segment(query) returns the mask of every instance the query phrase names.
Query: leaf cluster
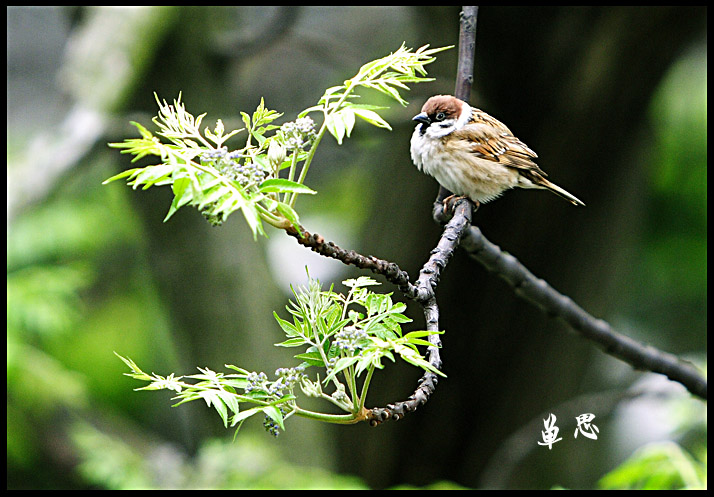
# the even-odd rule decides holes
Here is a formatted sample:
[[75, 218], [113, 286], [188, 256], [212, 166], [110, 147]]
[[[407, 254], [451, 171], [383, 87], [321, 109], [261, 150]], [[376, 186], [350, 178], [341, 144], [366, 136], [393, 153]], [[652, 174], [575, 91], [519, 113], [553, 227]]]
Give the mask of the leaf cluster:
[[675, 490], [682, 489], [694, 489], [701, 490], [707, 488], [707, 447], [699, 448], [696, 455], [688, 452], [679, 445], [670, 441], [651, 443], [640, 448], [629, 458], [599, 480], [598, 487], [605, 490], [620, 489], [656, 490], [667, 489]]
[[[293, 291], [295, 299], [285, 306], [292, 318], [292, 322], [274, 315], [287, 339], [275, 345], [283, 347], [304, 347], [303, 351], [294, 356], [302, 362], [297, 368], [281, 368], [276, 371], [276, 380], [270, 381], [265, 373], [250, 372], [237, 366], [225, 365], [236, 373], [225, 374], [199, 367], [200, 374], [184, 376], [147, 374], [130, 359], [118, 356], [133, 371], [125, 375], [150, 384], [136, 390], [171, 390], [176, 392], [177, 405], [201, 399], [218, 412], [226, 427], [239, 427], [245, 419], [259, 413], [265, 414], [265, 427], [275, 434], [284, 427], [284, 420], [293, 414], [334, 423], [352, 423], [361, 419], [371, 378], [376, 369], [383, 369], [382, 358], [394, 361], [397, 355], [410, 364], [441, 375], [420, 353], [418, 346], [431, 346], [424, 338], [437, 332], [424, 331], [402, 332], [401, 325], [412, 321], [403, 314], [406, 304], [392, 301], [391, 294], [376, 294], [367, 287], [379, 284], [371, 278], [361, 277], [343, 282], [350, 290], [346, 295], [322, 289], [318, 281], [310, 279], [307, 287]], [[322, 398], [349, 414], [339, 415], [303, 410], [298, 404], [295, 392], [297, 385], [307, 395]], [[325, 369], [322, 381], [319, 373], [312, 379], [304, 372], [312, 367]], [[356, 380], [364, 373], [365, 377], [361, 384]], [[329, 385], [332, 393], [326, 392]]]
[[[254, 234], [265, 234], [260, 220], [268, 218], [278, 225], [285, 227], [297, 223], [297, 215], [293, 209], [278, 198], [278, 194], [316, 193], [306, 186], [266, 173], [268, 166], [265, 132], [277, 128], [269, 123], [282, 115], [266, 109], [262, 100], [252, 117], [241, 113], [246, 127], [226, 133], [222, 121], [218, 120], [213, 131], [206, 127], [202, 134], [200, 127], [205, 114], [195, 117], [186, 110], [180, 95], [172, 106], [156, 97], [160, 111], [153, 121], [160, 130], [156, 133], [170, 142], [166, 144], [138, 122], [131, 123], [139, 130], [141, 137], [109, 145], [134, 155], [134, 162], [148, 155], [158, 156], [161, 160], [160, 164], [127, 170], [108, 179], [104, 183], [126, 178], [132, 188], [171, 185], [174, 197], [165, 222], [183, 205], [193, 205], [215, 224], [220, 224], [232, 213], [240, 209]], [[223, 144], [226, 140], [246, 129], [248, 137], [244, 147], [230, 153]], [[250, 174], [250, 170], [261, 172], [256, 181]], [[285, 222], [279, 225], [278, 213]]]
[[[196, 400], [203, 399], [209, 407], [213, 407], [222, 419], [225, 427], [240, 427], [243, 421], [254, 414], [261, 413], [273, 420], [280, 428], [284, 429], [284, 413], [288, 410], [282, 410], [280, 406], [295, 399], [291, 388], [288, 393], [270, 394], [264, 389], [251, 390], [250, 377], [256, 374], [232, 365], [224, 365], [230, 369], [235, 370], [238, 374], [226, 374], [213, 371], [208, 368], [199, 368], [200, 374], [175, 377], [173, 373], [165, 377], [153, 373], [149, 375], [143, 371], [129, 358], [123, 357], [115, 353], [133, 372], [124, 374], [137, 380], [150, 382], [145, 386], [134, 390], [173, 390], [178, 394], [172, 399], [180, 401], [173, 406]], [[255, 408], [241, 409], [241, 403], [257, 404]], [[193, 383], [184, 380], [195, 380]]]
[[[298, 195], [317, 193], [304, 183], [321, 138], [328, 132], [341, 144], [345, 136], [350, 137], [357, 117], [375, 126], [390, 129], [389, 124], [376, 112], [385, 107], [351, 102], [357, 87], [374, 89], [406, 105], [399, 91], [408, 88], [407, 84], [429, 81], [424, 66], [434, 61], [433, 54], [450, 47], [430, 49], [426, 45], [413, 52], [403, 45], [396, 52], [362, 66], [357, 74], [342, 85], [327, 89], [317, 104], [301, 112], [296, 120], [279, 125], [273, 124], [283, 114], [266, 108], [263, 99], [252, 114], [239, 112], [245, 127], [227, 132], [220, 118], [213, 129], [200, 130], [205, 113], [195, 117], [187, 111], [179, 96], [171, 105], [155, 96], [160, 111], [153, 121], [158, 128], [156, 136], [140, 123], [132, 122], [141, 136], [108, 145], [134, 155], [133, 162], [148, 156], [159, 157], [159, 163], [127, 170], [107, 179], [104, 184], [124, 178], [132, 188], [170, 185], [175, 195], [165, 221], [186, 204], [195, 207], [214, 225], [220, 225], [235, 211], [240, 209], [255, 238], [258, 234], [265, 235], [263, 221], [282, 230], [291, 227], [300, 230], [299, 217], [294, 208]], [[224, 142], [243, 131], [246, 137], [244, 147], [229, 151]], [[322, 122], [318, 129], [308, 113], [321, 113]]]
[[[433, 332], [416, 331], [402, 335], [401, 324], [412, 321], [402, 313], [406, 310], [406, 304], [392, 301], [391, 294], [381, 294], [372, 292], [366, 287], [380, 284], [367, 276], [342, 282], [351, 289], [346, 296], [330, 290], [322, 291], [317, 280], [311, 280], [309, 286], [297, 292], [293, 289], [295, 299], [286, 308], [293, 317], [292, 323], [273, 315], [289, 339], [275, 345], [286, 347], [308, 346], [306, 352], [294, 356], [310, 366], [326, 367], [329, 374], [322, 383], [326, 383], [340, 373], [354, 366], [350, 371], [359, 376], [371, 367], [383, 369], [381, 359], [385, 357], [395, 362], [394, 351], [410, 364], [444, 375], [422, 358], [416, 345], [430, 346], [429, 342], [422, 339]], [[352, 347], [341, 346], [344, 340], [339, 340], [339, 332], [347, 329], [355, 339]]]
[[[240, 209], [254, 236], [265, 235], [263, 221], [282, 229], [293, 227], [300, 231], [299, 218], [294, 206], [298, 195], [317, 193], [305, 185], [305, 178], [323, 136], [328, 132], [340, 143], [352, 133], [357, 117], [375, 126], [391, 130], [390, 125], [377, 112], [385, 107], [354, 103], [358, 87], [376, 90], [406, 106], [399, 91], [408, 89], [408, 84], [427, 81], [425, 66], [435, 60], [434, 54], [451, 47], [431, 49], [425, 46], [413, 51], [403, 45], [394, 53], [363, 65], [354, 77], [325, 91], [318, 104], [301, 112], [294, 121], [274, 124], [283, 114], [267, 108], [262, 99], [253, 114], [239, 112], [245, 127], [227, 132], [220, 118], [213, 129], [201, 127], [205, 114], [194, 117], [181, 101], [181, 94], [171, 105], [155, 96], [160, 111], [153, 121], [158, 129], [156, 135], [135, 121], [140, 137], [109, 145], [140, 159], [152, 156], [160, 158], [157, 164], [129, 169], [106, 180], [104, 184], [124, 178], [133, 189], [170, 186], [175, 195], [165, 221], [186, 204], [195, 207], [213, 224], [220, 225], [234, 212]], [[343, 282], [350, 289], [346, 295], [322, 289], [319, 282], [311, 279], [307, 287], [293, 292], [296, 299], [287, 306], [292, 322], [273, 314], [287, 338], [277, 346], [305, 349], [294, 356], [302, 362], [297, 368], [278, 368], [272, 381], [265, 375], [226, 364], [235, 373], [225, 374], [199, 367], [200, 374], [185, 376], [146, 374], [130, 359], [119, 356], [132, 371], [126, 375], [149, 383], [139, 390], [174, 390], [176, 405], [200, 399], [217, 410], [226, 427], [239, 427], [246, 418], [262, 412], [266, 429], [276, 436], [289, 416], [296, 415], [334, 423], [352, 423], [365, 419], [365, 398], [374, 372], [383, 368], [383, 358], [395, 361], [397, 356], [417, 367], [441, 375], [422, 355], [417, 346], [431, 346], [424, 338], [439, 332], [415, 331], [404, 334], [400, 326], [411, 321], [404, 314], [405, 304], [393, 301], [390, 294], [373, 293], [368, 287], [379, 284], [370, 278], [363, 277]], [[298, 385], [304, 394], [325, 399], [348, 414], [339, 415], [305, 410], [297, 404], [295, 393]], [[244, 146], [230, 151], [225, 143], [242, 132], [245, 137]], [[323, 379], [318, 374], [312, 379], [304, 372], [309, 368], [324, 368]], [[311, 113], [322, 117], [319, 128], [312, 119]]]
[[431, 49], [426, 44], [413, 52], [403, 44], [397, 51], [386, 56], [363, 65], [355, 76], [346, 81], [341, 85], [328, 88], [319, 101], [318, 105], [309, 108], [300, 113], [301, 117], [316, 110], [324, 113], [324, 124], [340, 145], [345, 137], [350, 137], [357, 116], [375, 126], [391, 130], [391, 126], [376, 112], [387, 107], [355, 103], [350, 100], [359, 97], [353, 91], [359, 87], [372, 89], [384, 94], [406, 107], [407, 101], [400, 95], [400, 90], [409, 90], [407, 83], [420, 83], [434, 80], [425, 76], [427, 72], [424, 66], [436, 60], [432, 55], [452, 47], [443, 47]]

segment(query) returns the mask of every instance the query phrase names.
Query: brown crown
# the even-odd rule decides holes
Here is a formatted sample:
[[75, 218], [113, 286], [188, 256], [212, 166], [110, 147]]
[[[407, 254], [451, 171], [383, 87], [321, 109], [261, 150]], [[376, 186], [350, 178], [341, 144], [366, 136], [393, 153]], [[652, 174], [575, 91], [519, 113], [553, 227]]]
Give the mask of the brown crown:
[[436, 95], [428, 99], [422, 108], [422, 112], [426, 113], [429, 116], [433, 116], [440, 112], [445, 113], [447, 118], [458, 118], [462, 108], [463, 102], [455, 97], [448, 95]]

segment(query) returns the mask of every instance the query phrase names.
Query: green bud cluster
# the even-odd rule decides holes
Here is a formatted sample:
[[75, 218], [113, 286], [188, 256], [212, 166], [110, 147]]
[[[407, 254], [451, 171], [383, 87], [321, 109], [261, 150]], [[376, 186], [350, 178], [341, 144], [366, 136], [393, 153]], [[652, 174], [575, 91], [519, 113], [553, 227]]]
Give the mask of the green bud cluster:
[[248, 393], [255, 390], [267, 391], [268, 387], [268, 380], [267, 375], [263, 372], [257, 373], [252, 371], [247, 377], [249, 385], [245, 387], [245, 392]]
[[353, 355], [356, 349], [360, 346], [360, 341], [367, 339], [367, 333], [362, 330], [358, 329], [353, 326], [347, 326], [336, 334], [333, 343], [340, 351], [348, 353], [349, 355]]
[[293, 121], [287, 122], [282, 125], [279, 132], [287, 149], [300, 149], [312, 143], [316, 136], [315, 125], [313, 120], [308, 116]]
[[248, 160], [243, 162], [239, 161], [245, 157], [238, 151], [228, 152], [227, 147], [220, 147], [222, 148], [206, 151], [200, 157], [201, 163], [204, 164], [208, 163], [229, 178], [240, 183], [244, 187], [251, 183], [255, 184], [259, 184], [266, 178], [268, 173], [259, 165]]

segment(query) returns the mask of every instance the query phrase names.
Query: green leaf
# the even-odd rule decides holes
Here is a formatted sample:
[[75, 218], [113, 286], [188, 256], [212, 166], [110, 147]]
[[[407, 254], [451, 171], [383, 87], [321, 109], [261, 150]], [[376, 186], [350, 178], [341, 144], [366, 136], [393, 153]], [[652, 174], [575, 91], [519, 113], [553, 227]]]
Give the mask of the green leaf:
[[281, 178], [273, 178], [263, 181], [259, 187], [259, 191], [263, 193], [288, 193], [311, 194], [316, 194], [317, 192], [300, 183]]
[[350, 102], [350, 103], [345, 104], [345, 107], [349, 107], [351, 109], [356, 110], [354, 109], [373, 110], [378, 110], [389, 109], [389, 107], [385, 106], [374, 105], [368, 104], [358, 104]]
[[403, 360], [413, 365], [441, 376], [446, 378], [446, 375], [442, 372], [433, 366], [427, 361], [418, 355], [411, 355], [404, 353], [406, 354], [400, 354]]
[[341, 117], [338, 113], [333, 113], [327, 115], [327, 128], [330, 133], [334, 136], [337, 141], [339, 145], [341, 145], [346, 131], [345, 125]]
[[223, 421], [226, 428], [228, 426], [227, 411], [226, 406], [218, 394], [215, 390], [204, 390], [197, 393], [200, 397], [204, 399], [209, 407], [212, 405], [216, 410]]
[[365, 303], [365, 307], [367, 310], [367, 317], [382, 313], [387, 309], [389, 296], [386, 294], [382, 294], [370, 293], [367, 297]]
[[251, 132], [251, 134], [256, 140], [258, 142], [258, 146], [260, 147], [264, 144], [267, 139], [260, 131], [255, 131]]
[[254, 240], [256, 240], [258, 234], [265, 236], [267, 236], [263, 228], [261, 219], [255, 204], [251, 202], [252, 203], [245, 203], [241, 206], [237, 207], [242, 209], [241, 210], [248, 224], [252, 231]]
[[[298, 118], [300, 118], [304, 117], [310, 113], [316, 111], [320, 111], [324, 108], [320, 105], [316, 105], [308, 108], [304, 110], [298, 114]], [[337, 87], [340, 88], [342, 87]]]
[[273, 405], [262, 407], [262, 411], [269, 417], [279, 425], [280, 429], [285, 430], [283, 419], [283, 415], [279, 408]]
[[404, 337], [405, 340], [410, 340], [413, 338], [418, 338], [436, 334], [442, 334], [445, 332], [443, 331], [435, 331], [421, 330], [419, 331], [414, 331], [407, 333]]
[[349, 279], [342, 282], [345, 286], [352, 288], [378, 285], [382, 284], [372, 278], [365, 276], [361, 276], [356, 279]]
[[416, 345], [421, 345], [429, 347], [433, 346], [434, 345], [425, 340], [418, 338], [412, 338], [408, 340], [408, 343]]
[[353, 109], [354, 114], [355, 114], [366, 121], [375, 126], [392, 130], [391, 126], [375, 112], [371, 110], [367, 109]]
[[138, 367], [134, 361], [129, 358], [125, 358], [114, 351], [114, 354], [126, 364], [134, 373], [124, 373], [124, 375], [129, 376], [136, 379], [144, 381], [150, 381], [154, 378], [144, 372]]
[[344, 357], [338, 360], [328, 376], [323, 380], [325, 384], [331, 380], [339, 373], [350, 366], [354, 364], [360, 360], [360, 356], [354, 356], [350, 357]]
[[306, 362], [311, 366], [324, 367], [325, 365], [319, 352], [316, 351], [312, 352], [308, 352], [294, 356], [296, 358], [302, 360]]
[[240, 114], [242, 118], [242, 120], [246, 127], [246, 129], [250, 129], [251, 127], [251, 120], [250, 116], [246, 113], [241, 111]]
[[155, 184], [171, 177], [171, 173], [175, 170], [175, 166], [171, 165], [159, 164], [157, 165], [151, 166], [141, 169], [134, 179], [128, 183], [135, 189], [139, 186], [144, 185], [144, 191]]
[[244, 375], [246, 375], [250, 373], [249, 371], [239, 367], [235, 366], [236, 365], [225, 364], [224, 366], [229, 369], [235, 370], [236, 371]]
[[[217, 396], [222, 400], [231, 412], [235, 413], [239, 412], [239, 402], [238, 397], [235, 393], [228, 391], [218, 391]], [[227, 418], [225, 424], [227, 428]]]
[[352, 323], [356, 323], [363, 319], [364, 318], [363, 314], [359, 313], [358, 312], [351, 309], [348, 312], [348, 316], [350, 320]]
[[181, 207], [189, 203], [192, 199], [191, 190], [187, 189], [190, 184], [190, 179], [184, 176], [183, 178], [175, 179], [172, 185], [172, 189], [175, 195], [170, 208], [163, 222], [167, 222], [174, 213]]
[[[334, 334], [345, 327], [349, 322], [350, 324], [351, 319], [347, 318], [346, 319], [332, 322], [329, 322], [329, 327], [326, 331], [325, 336], [330, 336]], [[339, 307], [336, 307], [336, 310], [339, 311]]]
[[384, 62], [384, 58], [372, 61], [371, 61], [361, 66], [356, 77], [352, 79], [357, 79], [357, 77], [366, 75], [377, 70], [378, 67], [383, 66]]
[[249, 409], [238, 412], [233, 418], [231, 422], [231, 427], [235, 426], [235, 425], [244, 420], [258, 413], [263, 412], [263, 407], [255, 407]]
[[395, 81], [390, 81], [389, 83], [385, 82], [379, 82], [373, 87], [378, 90], [390, 96], [396, 100], [401, 104], [406, 105], [406, 101], [402, 98], [398, 91], [389, 84], [393, 84], [397, 85]]
[[152, 133], [149, 130], [139, 123], [134, 121], [130, 121], [130, 123], [136, 127], [144, 139], [152, 139], [153, 137]]
[[103, 181], [102, 184], [105, 185], [109, 183], [126, 177], [130, 177], [142, 169], [143, 168], [136, 168], [132, 169], [128, 169]]
[[375, 336], [384, 340], [397, 340], [400, 334], [394, 332], [394, 330], [389, 328], [382, 323], [378, 320], [371, 320], [366, 324], [364, 326], [364, 331], [370, 335]]
[[286, 321], [279, 317], [275, 311], [273, 311], [274, 317], [283, 330], [287, 336], [292, 337], [298, 335], [298, 331], [294, 325], [287, 321]]
[[276, 207], [278, 211], [287, 219], [290, 221], [293, 226], [297, 230], [302, 234], [302, 228], [300, 227], [299, 218], [297, 212], [291, 207], [287, 204], [282, 202], [277, 202]]
[[294, 337], [286, 340], [282, 342], [275, 344], [275, 346], [286, 347], [294, 347], [301, 346], [309, 342], [306, 341], [306, 340], [301, 337]]
[[637, 490], [643, 490], [666, 489], [670, 490], [685, 489], [696, 489], [703, 490], [707, 488], [707, 478], [706, 445], [702, 454], [696, 458], [676, 443], [668, 441], [650, 443], [639, 448], [624, 462], [600, 479], [598, 489]]
[[338, 91], [342, 90], [344, 87], [343, 85], [338, 85], [340, 86], [334, 86], [329, 88], [325, 90], [324, 95], [330, 95], [337, 92]]

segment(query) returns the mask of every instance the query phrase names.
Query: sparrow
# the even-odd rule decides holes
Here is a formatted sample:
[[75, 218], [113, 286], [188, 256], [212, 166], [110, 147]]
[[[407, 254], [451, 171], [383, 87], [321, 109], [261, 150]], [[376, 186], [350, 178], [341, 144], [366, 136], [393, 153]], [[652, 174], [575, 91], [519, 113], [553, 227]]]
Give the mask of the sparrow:
[[468, 197], [478, 205], [493, 200], [510, 188], [547, 189], [576, 205], [585, 205], [582, 201], [563, 189], [546, 179], [546, 174], [534, 161], [537, 157], [536, 153], [521, 141], [502, 123], [482, 110], [472, 107], [464, 101], [449, 95], [437, 95], [428, 99], [419, 113], [412, 119], [418, 123], [412, 135], [410, 150], [412, 160], [418, 169], [432, 176], [445, 188], [455, 195]]

